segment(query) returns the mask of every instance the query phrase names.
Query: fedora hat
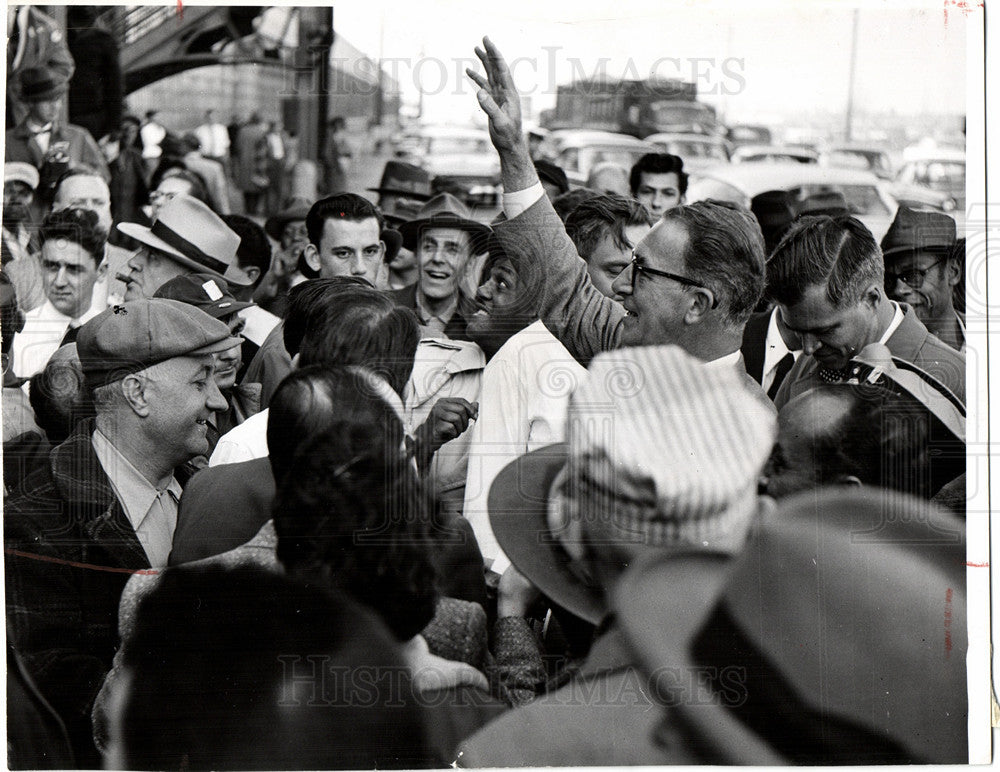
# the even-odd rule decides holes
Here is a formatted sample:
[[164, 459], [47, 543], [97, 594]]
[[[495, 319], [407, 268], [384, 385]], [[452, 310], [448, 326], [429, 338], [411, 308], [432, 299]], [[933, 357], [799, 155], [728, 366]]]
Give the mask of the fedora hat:
[[24, 100], [29, 103], [53, 100], [64, 95], [68, 89], [68, 80], [59, 77], [55, 71], [45, 67], [31, 67], [22, 71], [20, 80], [21, 84], [21, 93]]
[[389, 160], [385, 164], [382, 176], [378, 187], [367, 189], [372, 192], [396, 195], [419, 201], [427, 201], [432, 197], [431, 176], [427, 171], [415, 165], [397, 160]]
[[312, 205], [305, 199], [295, 199], [288, 202], [285, 209], [267, 219], [264, 226], [265, 233], [276, 241], [280, 242], [284, 229], [289, 222], [298, 221], [305, 221]]
[[592, 361], [586, 378], [572, 394], [567, 414], [567, 443], [542, 448], [516, 459], [498, 474], [487, 497], [490, 523], [499, 545], [512, 564], [550, 599], [587, 622], [598, 623], [605, 613], [604, 588], [592, 578], [582, 557], [582, 538], [591, 522], [599, 525], [601, 543], [671, 549], [690, 547], [725, 552], [739, 550], [757, 506], [756, 480], [771, 450], [776, 430], [774, 414], [749, 390], [734, 368], [710, 369], [676, 346], [629, 348], [601, 354]]
[[454, 228], [468, 232], [474, 245], [473, 252], [484, 248], [485, 241], [492, 231], [488, 226], [473, 219], [467, 206], [451, 193], [441, 193], [428, 201], [422, 206], [414, 219], [399, 226], [399, 230], [403, 237], [403, 245], [412, 251], [416, 251], [419, 235], [423, 229], [431, 227]]
[[942, 213], [926, 211], [919, 211], [901, 204], [881, 243], [882, 252], [885, 257], [898, 253], [920, 251], [933, 251], [946, 253], [952, 249], [956, 242], [956, 224], [954, 219]]
[[206, 204], [190, 196], [178, 194], [163, 206], [156, 221], [149, 227], [134, 223], [120, 223], [116, 226], [121, 232], [146, 246], [165, 254], [180, 264], [197, 272], [205, 272], [239, 286], [249, 286], [250, 282], [240, 272], [236, 263], [236, 253], [241, 240]]
[[[671, 726], [685, 726], [691, 741], [711, 750], [719, 763], [761, 764], [968, 763], [964, 522], [922, 500], [889, 491], [867, 488], [831, 488], [803, 492], [784, 499], [777, 510], [758, 519], [743, 553], [731, 562], [653, 554], [625, 572], [613, 593], [613, 606], [631, 653], [648, 677], [651, 691], [666, 708]], [[678, 679], [677, 673], [706, 673], [708, 678]]]

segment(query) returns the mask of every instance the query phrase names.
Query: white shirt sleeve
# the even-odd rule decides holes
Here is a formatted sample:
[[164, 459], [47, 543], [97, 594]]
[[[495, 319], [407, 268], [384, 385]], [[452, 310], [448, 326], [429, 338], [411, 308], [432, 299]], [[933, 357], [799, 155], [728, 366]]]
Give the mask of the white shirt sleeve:
[[542, 184], [539, 182], [528, 188], [519, 191], [509, 192], [504, 192], [502, 196], [502, 204], [504, 212], [508, 219], [514, 219], [529, 208], [545, 194]]

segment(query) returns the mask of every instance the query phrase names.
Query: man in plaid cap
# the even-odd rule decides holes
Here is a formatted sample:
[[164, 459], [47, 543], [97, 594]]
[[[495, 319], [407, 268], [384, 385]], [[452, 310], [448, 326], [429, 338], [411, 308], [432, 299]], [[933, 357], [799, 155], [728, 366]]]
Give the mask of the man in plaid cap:
[[6, 503], [5, 532], [8, 628], [36, 683], [66, 724], [80, 766], [95, 768], [100, 765], [91, 737], [90, 708], [117, 646], [117, 611], [120, 594], [130, 573], [166, 566], [182, 488], [174, 470], [207, 450], [206, 430], [210, 413], [227, 408], [212, 376], [214, 354], [237, 344], [226, 325], [197, 308], [170, 299], [136, 300], [106, 310], [81, 327], [77, 340], [79, 358], [96, 407], [96, 419], [80, 422], [67, 440], [51, 451], [48, 465], [32, 473]]
[[[584, 383], [572, 394], [567, 417], [568, 443], [540, 449], [515, 460], [494, 480], [489, 499], [490, 518], [497, 540], [515, 568], [556, 606], [597, 627], [597, 635], [583, 664], [567, 685], [497, 719], [466, 741], [458, 763], [471, 767], [655, 764], [661, 755], [650, 739], [658, 714], [630, 653], [624, 647], [616, 621], [608, 614], [608, 597], [626, 566], [648, 554], [668, 553], [731, 556], [740, 553], [754, 518], [774, 503], [757, 495], [758, 477], [771, 449], [777, 426], [772, 411], [749, 389], [735, 368], [709, 368], [677, 347], [636, 347], [597, 356]], [[694, 753], [674, 763], [698, 763]]]

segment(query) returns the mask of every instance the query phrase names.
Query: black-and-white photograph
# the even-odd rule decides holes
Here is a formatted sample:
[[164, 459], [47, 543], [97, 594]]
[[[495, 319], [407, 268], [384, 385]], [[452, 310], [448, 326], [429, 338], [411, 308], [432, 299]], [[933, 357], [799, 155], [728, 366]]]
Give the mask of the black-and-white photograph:
[[154, 5], [8, 5], [0, 308], [8, 769], [243, 770], [677, 766], [978, 765], [992, 761], [991, 584], [988, 254], [995, 250], [987, 184], [987, 32], [983, 0], [657, 0], [460, 3], [455, 0], [250, 6], [173, 3]]

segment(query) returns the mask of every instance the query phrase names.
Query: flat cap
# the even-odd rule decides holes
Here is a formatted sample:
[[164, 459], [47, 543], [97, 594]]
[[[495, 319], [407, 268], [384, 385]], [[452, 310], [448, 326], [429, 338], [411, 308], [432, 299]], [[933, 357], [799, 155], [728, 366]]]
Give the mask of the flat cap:
[[4, 183], [9, 182], [18, 181], [24, 183], [33, 190], [37, 189], [39, 182], [39, 172], [33, 165], [23, 162], [6, 162], [4, 165]]
[[231, 336], [227, 325], [193, 306], [176, 300], [154, 298], [131, 301], [107, 309], [81, 327], [77, 339], [77, 347], [83, 371], [91, 388], [108, 384], [161, 362], [180, 356], [197, 356], [224, 351], [238, 344], [241, 340]]

